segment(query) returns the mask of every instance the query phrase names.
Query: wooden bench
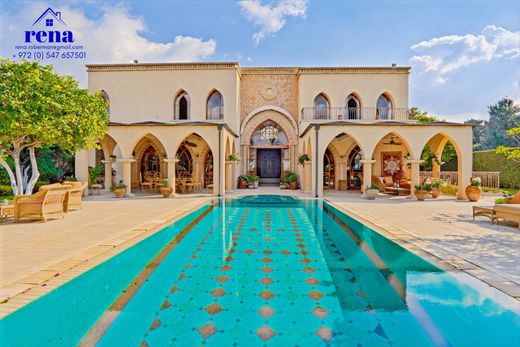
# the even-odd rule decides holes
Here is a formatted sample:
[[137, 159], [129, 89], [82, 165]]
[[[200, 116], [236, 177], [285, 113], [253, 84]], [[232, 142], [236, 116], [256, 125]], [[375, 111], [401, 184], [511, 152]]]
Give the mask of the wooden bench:
[[473, 219], [474, 221], [476, 216], [484, 216], [490, 219], [492, 223], [493, 225], [496, 219], [496, 214], [494, 208], [494, 207], [473, 206]]

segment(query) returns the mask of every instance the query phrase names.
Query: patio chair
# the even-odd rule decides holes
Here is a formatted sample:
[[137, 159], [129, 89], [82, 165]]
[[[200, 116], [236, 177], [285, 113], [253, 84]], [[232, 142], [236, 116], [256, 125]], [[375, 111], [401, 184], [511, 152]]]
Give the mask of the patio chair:
[[511, 221], [517, 223], [518, 223], [518, 227], [520, 230], [520, 204], [497, 204], [499, 205], [495, 205], [494, 209], [497, 222], [498, 224], [498, 219], [503, 219], [507, 221]]
[[87, 186], [86, 182], [65, 181], [63, 184], [65, 186], [69, 186], [68, 199], [68, 206], [67, 211], [74, 210], [82, 209], [82, 199], [83, 193]]
[[64, 213], [68, 213], [69, 211], [69, 204], [70, 186], [66, 186], [60, 183], [54, 183], [52, 184], [44, 185], [39, 188], [38, 192], [41, 192], [49, 190], [58, 188], [65, 189], [66, 191], [63, 201], [63, 209], [62, 209]]
[[147, 187], [148, 191], [151, 191], [153, 188], [153, 181], [150, 172], [145, 172], [144, 178], [144, 182], [143, 179], [141, 172], [139, 172], [139, 179], [141, 191], [145, 192], [144, 191], [144, 188]]
[[63, 209], [65, 196], [67, 195], [68, 189], [60, 185], [60, 187], [52, 187], [43, 190], [33, 195], [15, 196], [13, 203], [14, 207], [14, 221], [18, 222], [22, 219], [34, 219], [46, 221], [50, 218], [59, 216], [64, 217], [64, 213]]

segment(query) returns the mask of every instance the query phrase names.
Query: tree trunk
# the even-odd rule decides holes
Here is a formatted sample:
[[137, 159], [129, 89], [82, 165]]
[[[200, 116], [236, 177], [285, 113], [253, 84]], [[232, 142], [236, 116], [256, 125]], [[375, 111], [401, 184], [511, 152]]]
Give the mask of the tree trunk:
[[25, 194], [28, 195], [32, 194], [32, 191], [38, 179], [40, 174], [39, 174], [37, 162], [35, 153], [35, 149], [32, 145], [30, 148], [29, 146], [29, 152], [31, 164], [31, 169], [32, 173], [31, 178], [26, 187], [25, 188]]
[[12, 156], [14, 161], [15, 168], [16, 184], [17, 188], [15, 192], [13, 189], [13, 195], [22, 195], [23, 193], [23, 186], [22, 182], [23, 182], [21, 169], [20, 160], [20, 153], [21, 151], [19, 147], [15, 145], [14, 147]]
[[11, 168], [7, 162], [6, 162], [2, 156], [1, 154], [0, 157], [0, 161], [2, 165], [8, 174], [10, 181], [13, 194], [14, 195], [18, 195], [17, 192], [18, 192], [18, 188], [15, 176]]

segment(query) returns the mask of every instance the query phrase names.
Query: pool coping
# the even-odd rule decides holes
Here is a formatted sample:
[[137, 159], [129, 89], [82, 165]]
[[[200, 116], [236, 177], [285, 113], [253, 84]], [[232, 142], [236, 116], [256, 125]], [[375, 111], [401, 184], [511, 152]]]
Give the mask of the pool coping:
[[180, 209], [162, 219], [158, 219], [141, 224], [122, 233], [118, 236], [106, 242], [101, 242], [72, 256], [59, 261], [38, 271], [25, 275], [10, 283], [0, 289], [0, 319], [4, 318], [10, 314], [66, 283], [122, 252], [180, 219], [199, 209], [205, 205], [214, 201], [215, 197], [207, 197], [188, 209]]
[[512, 298], [520, 302], [520, 285], [494, 272], [484, 268], [453, 253], [446, 249], [414, 235], [414, 234], [405, 228], [399, 227], [352, 207], [346, 207], [328, 199], [323, 199], [323, 201], [342, 212], [359, 221], [411, 252], [428, 261], [442, 270], [453, 272], [458, 272], [465, 273], [498, 290]]

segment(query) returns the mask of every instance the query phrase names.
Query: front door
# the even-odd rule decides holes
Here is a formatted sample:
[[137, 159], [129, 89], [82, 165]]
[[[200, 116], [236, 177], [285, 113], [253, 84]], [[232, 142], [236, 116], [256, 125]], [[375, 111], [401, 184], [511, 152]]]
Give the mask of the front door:
[[257, 170], [257, 175], [261, 178], [280, 178], [281, 164], [281, 160], [280, 149], [258, 149], [257, 152], [258, 163]]

